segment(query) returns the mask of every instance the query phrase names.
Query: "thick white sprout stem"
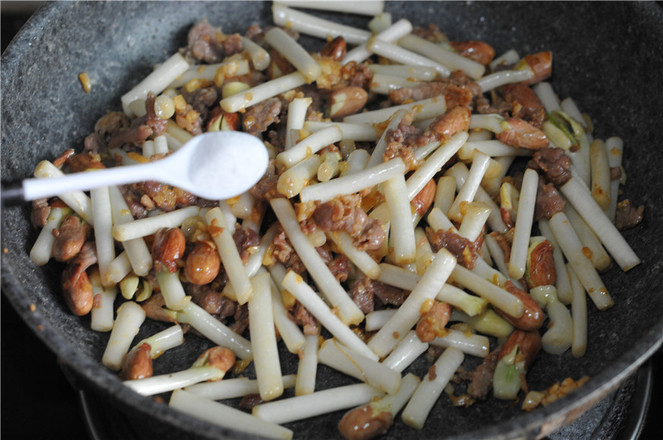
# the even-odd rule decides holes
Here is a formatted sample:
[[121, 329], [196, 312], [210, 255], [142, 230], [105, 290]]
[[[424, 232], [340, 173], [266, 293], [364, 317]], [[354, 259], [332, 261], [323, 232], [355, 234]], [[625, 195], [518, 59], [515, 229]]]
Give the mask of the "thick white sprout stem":
[[89, 274], [89, 280], [92, 286], [92, 292], [94, 296], [94, 304], [91, 310], [90, 325], [91, 329], [98, 332], [107, 332], [112, 330], [114, 322], [114, 302], [117, 296], [117, 288], [114, 286], [104, 288], [101, 284], [98, 270], [92, 270]]
[[397, 393], [386, 395], [379, 399], [372, 401], [369, 405], [374, 412], [389, 412], [394, 418], [406, 404], [422, 381], [412, 373], [409, 373], [403, 377]]
[[167, 374], [153, 376], [141, 379], [127, 380], [122, 382], [127, 386], [136, 392], [145, 396], [149, 396], [171, 391], [205, 381], [222, 379], [225, 373], [217, 368], [210, 366], [202, 366], [198, 367], [192, 367], [185, 370]]
[[501, 133], [505, 129], [505, 125], [506, 121], [504, 117], [498, 114], [476, 114], [471, 116], [470, 121], [470, 130], [479, 129], [487, 130], [497, 134]]
[[560, 106], [562, 111], [580, 123], [585, 129], [587, 128], [584, 117], [581, 112], [572, 98], [568, 97], [560, 101]]
[[289, 168], [329, 145], [339, 141], [343, 138], [343, 132], [335, 125], [322, 129], [313, 133], [309, 136], [299, 142], [289, 149], [277, 155], [276, 161], [284, 167]]
[[391, 114], [389, 123], [378, 140], [372, 152], [367, 165], [369, 167], [373, 167], [383, 162], [383, 158], [387, 145], [388, 141], [387, 137], [390, 131], [396, 130], [407, 113], [407, 110], [400, 109], [392, 115]]
[[332, 231], [327, 233], [328, 238], [332, 240], [339, 250], [363, 273], [371, 279], [377, 279], [380, 274], [380, 265], [365, 251], [361, 251], [354, 246], [353, 241], [349, 234], [344, 231]]
[[501, 172], [497, 175], [491, 178], [484, 177], [482, 181], [482, 186], [486, 191], [486, 192], [492, 196], [494, 196], [497, 194], [508, 171], [515, 160], [515, 156], [502, 156], [492, 159], [502, 167]]
[[315, 334], [316, 335], [306, 335], [303, 350], [300, 351], [299, 356], [299, 360], [295, 386], [295, 396], [310, 394], [315, 391], [315, 387], [318, 361], [319, 335]]
[[314, 154], [300, 161], [280, 175], [277, 181], [277, 191], [288, 198], [294, 197], [300, 194], [303, 189], [309, 184], [309, 181], [315, 177], [322, 161], [322, 159], [318, 154]]
[[468, 324], [478, 332], [484, 335], [491, 336], [500, 339], [505, 339], [514, 331], [514, 327], [499, 315], [492, 309], [487, 309], [481, 314], [474, 316], [470, 316], [458, 310], [453, 310], [450, 319], [453, 322], [458, 321], [463, 322]]
[[251, 346], [251, 342], [235, 332], [193, 302], [189, 302], [183, 309], [177, 312], [177, 321], [182, 324], [188, 324], [208, 339], [217, 345], [229, 348], [241, 359], [250, 361], [253, 357]]
[[178, 389], [173, 392], [169, 402], [169, 406], [184, 413], [222, 427], [227, 429], [236, 430], [238, 426], [241, 426], [243, 431], [256, 436], [290, 440], [294, 433], [288, 429], [273, 423], [266, 422], [245, 412], [212, 400], [201, 397], [184, 390]]
[[597, 271], [602, 272], [608, 269], [612, 262], [610, 257], [595, 234], [586, 222], [580, 216], [576, 210], [570, 204], [565, 207], [565, 212], [571, 225], [576, 232], [580, 241], [583, 246], [583, 250], [586, 255], [591, 261]]
[[557, 111], [561, 110], [560, 103], [556, 93], [549, 82], [543, 81], [533, 86], [532, 89], [535, 93], [543, 105], [547, 113], [552, 113], [553, 111]]
[[[122, 246], [126, 252], [131, 264], [133, 270], [136, 275], [143, 276], [147, 275], [153, 263], [150, 251], [143, 238], [140, 237], [122, 242]], [[114, 225], [125, 224], [133, 221], [134, 219], [124, 198], [117, 186], [111, 186], [109, 189], [113, 222]]]
[[447, 67], [450, 71], [461, 70], [467, 74], [472, 79], [477, 80], [481, 78], [485, 72], [485, 66], [477, 62], [449, 50], [440, 45], [424, 39], [413, 34], [408, 34], [399, 40], [399, 45], [403, 47], [433, 60]]
[[236, 296], [237, 300], [240, 304], [245, 304], [249, 299], [252, 293], [253, 289], [249, 278], [232, 235], [228, 228], [225, 218], [220, 208], [216, 207], [207, 212], [205, 218], [210, 234], [216, 245], [220, 258]]
[[[59, 194], [58, 197], [84, 220], [94, 227], [94, 222], [91, 199], [82, 191], [73, 191], [68, 193]], [[52, 178], [61, 177], [65, 175], [63, 172], [49, 161], [44, 160], [38, 163], [34, 170], [33, 177], [40, 178]]]
[[156, 273], [156, 277], [164, 300], [167, 308], [175, 311], [180, 310], [189, 304], [191, 298], [187, 296], [179, 277], [179, 271], [172, 273], [166, 270], [162, 270]]
[[71, 212], [69, 208], [64, 208], [54, 207], [56, 208], [51, 208], [45, 224], [42, 228], [30, 251], [30, 258], [36, 265], [41, 266], [47, 264], [52, 255], [53, 247], [55, 241], [54, 230], [58, 229], [64, 218], [66, 216]]
[[[610, 137], [605, 142], [608, 158], [609, 168], [617, 168], [621, 169], [623, 152], [623, 140], [618, 137]], [[613, 179], [610, 183], [610, 206], [604, 211], [609, 220], [614, 221], [619, 193], [620, 179]]]
[[303, 98], [294, 98], [288, 105], [288, 111], [286, 125], [286, 131], [285, 148], [286, 150], [292, 147], [299, 139], [299, 130], [304, 128], [306, 113], [312, 101], [311, 97], [305, 97]]
[[271, 400], [280, 396], [284, 389], [281, 376], [281, 369], [277, 345], [273, 314], [271, 287], [271, 278], [269, 273], [265, 272], [255, 276], [252, 280], [253, 292], [248, 302], [249, 314], [249, 327], [254, 363], [261, 399], [265, 401]]
[[454, 155], [466, 141], [469, 135], [465, 132], [460, 132], [436, 149], [425, 161], [407, 180], [408, 199], [412, 200], [423, 188], [441, 169]]
[[265, 42], [278, 52], [295, 67], [298, 71], [304, 75], [309, 83], [315, 81], [320, 75], [322, 71], [321, 67], [309, 53], [306, 49], [305, 49], [295, 40], [282, 29], [278, 27], [273, 27], [266, 32], [264, 36]]
[[121, 97], [123, 111], [130, 116], [134, 114], [129, 110], [129, 105], [134, 101], [139, 99], [146, 100], [149, 91], [157, 95], [167, 88], [177, 77], [184, 73], [189, 68], [189, 64], [179, 53], [175, 53], [146, 77], [142, 81]]
[[402, 176], [405, 170], [405, 166], [401, 158], [396, 158], [387, 162], [383, 162], [375, 166], [366, 168], [353, 174], [341, 177], [322, 183], [307, 186], [300, 193], [301, 202], [316, 201], [323, 203], [341, 195], [355, 193], [378, 184], [382, 183], [395, 176]]
[[592, 196], [604, 211], [608, 209], [611, 201], [610, 182], [610, 168], [608, 158], [608, 152], [605, 143], [599, 139], [595, 139], [590, 145], [590, 159], [591, 181], [591, 192]]
[[384, 394], [369, 385], [362, 383], [337, 387], [315, 392], [311, 394], [293, 397], [256, 405], [253, 409], [253, 415], [268, 422], [282, 424], [304, 419], [364, 404]]
[[401, 416], [404, 423], [416, 429], [422, 429], [428, 414], [457, 369], [461, 364], [464, 358], [463, 353], [457, 349], [452, 347], [446, 349], [433, 365], [435, 375], [426, 374], [420, 384], [404, 409]]
[[552, 217], [549, 221], [550, 228], [556, 240], [569, 263], [573, 265], [576, 274], [583, 286], [598, 309], [603, 310], [611, 307], [614, 303], [608, 291], [590, 260], [586, 256], [583, 252], [581, 242], [566, 216], [563, 212], [559, 212]]
[[184, 336], [182, 328], [179, 324], [175, 324], [142, 340], [137, 344], [135, 344], [134, 348], [140, 347], [141, 345], [147, 343], [150, 347], [150, 354], [151, 358], [156, 359], [166, 351], [177, 346], [184, 344]]
[[464, 312], [470, 316], [474, 316], [480, 313], [486, 309], [488, 303], [486, 299], [471, 295], [459, 288], [447, 283], [442, 288], [435, 298], [439, 301], [448, 303], [454, 307]]
[[482, 259], [477, 259], [473, 268], [471, 272], [480, 277], [488, 281], [501, 287], [503, 287], [506, 281], [510, 279], [518, 286], [521, 284], [516, 280], [507, 276], [498, 270], [491, 266]]
[[271, 288], [272, 300], [272, 305], [274, 317], [274, 322], [281, 338], [290, 352], [296, 354], [304, 347], [306, 340], [305, 336], [297, 324], [291, 319], [287, 310], [283, 304], [281, 292], [277, 284], [272, 278]]
[[491, 208], [483, 202], [469, 202], [465, 208], [465, 215], [464, 215], [460, 226], [458, 230], [459, 235], [466, 238], [472, 242], [476, 241], [482, 232], [485, 224], [491, 212]]
[[567, 268], [570, 278], [573, 291], [573, 298], [571, 304], [571, 314], [573, 322], [573, 333], [571, 349], [573, 357], [580, 357], [584, 355], [587, 347], [587, 327], [588, 323], [587, 312], [587, 301], [584, 289], [578, 278], [572, 265], [568, 264]]
[[426, 300], [435, 298], [456, 265], [456, 258], [444, 248], [437, 252], [435, 259], [431, 264], [426, 272], [396, 313], [369, 341], [368, 346], [382, 358], [389, 354], [394, 347], [418, 321], [421, 307]]
[[369, 31], [364, 30], [326, 20], [318, 17], [277, 4], [274, 4], [272, 8], [274, 24], [283, 27], [287, 27], [292, 30], [304, 34], [323, 39], [323, 40], [332, 39], [338, 36], [343, 36], [346, 42], [353, 45], [365, 43], [371, 35]]
[[[190, 81], [196, 79], [203, 79], [212, 82], [220, 75], [224, 78], [249, 74], [250, 70], [248, 60], [239, 58], [233, 57], [223, 62], [214, 64], [192, 65], [182, 74], [169, 85], [169, 88], [179, 88], [185, 85]], [[265, 50], [258, 46], [249, 39], [242, 37], [243, 46], [247, 49], [247, 41], [260, 48], [267, 56], [267, 62], [269, 62], [269, 55]], [[253, 60], [253, 54], [249, 55]]]
[[319, 362], [341, 372], [364, 382], [388, 394], [392, 394], [398, 390], [401, 381], [401, 377], [400, 373], [388, 367], [374, 359], [370, 359], [342, 345], [337, 341], [333, 339], [327, 339], [322, 343], [318, 352], [318, 358]]
[[431, 81], [438, 75], [435, 69], [431, 67], [419, 66], [397, 65], [370, 64], [369, 69], [375, 74], [391, 77], [398, 77], [420, 81]]
[[446, 101], [443, 96], [430, 98], [423, 100], [391, 107], [359, 113], [347, 116], [342, 121], [352, 123], [362, 123], [377, 124], [387, 120], [394, 114], [400, 110], [410, 111], [415, 110], [414, 117], [414, 121], [424, 120], [436, 117], [446, 112]]
[[388, 95], [390, 91], [418, 85], [420, 82], [414, 79], [397, 76], [391, 76], [379, 73], [374, 73], [370, 85], [370, 92], [377, 94]]
[[460, 149], [458, 153], [461, 160], [471, 160], [475, 150], [492, 157], [499, 156], [531, 156], [532, 152], [529, 150], [514, 147], [506, 144], [498, 140], [467, 141]]
[[363, 320], [364, 315], [331, 272], [315, 248], [308, 240], [306, 236], [302, 231], [291, 203], [285, 199], [272, 199], [270, 203], [281, 225], [307, 270], [332, 307], [338, 308], [337, 311], [342, 322], [348, 325], [357, 324]]
[[228, 207], [235, 218], [246, 219], [253, 213], [256, 203], [256, 198], [247, 191], [233, 198], [225, 200], [225, 203]]
[[421, 341], [414, 330], [410, 330], [400, 342], [395, 347], [389, 355], [381, 363], [400, 373], [413, 363], [419, 356], [427, 351], [430, 345]]
[[329, 181], [339, 173], [340, 153], [334, 152], [326, 152], [321, 155], [322, 161], [317, 171], [317, 177], [318, 181], [322, 182]]
[[384, 8], [384, 1], [380, 0], [368, 0], [359, 2], [351, 1], [336, 0], [332, 2], [328, 2], [315, 0], [277, 0], [275, 4], [300, 8], [321, 10], [328, 11], [332, 11], [370, 16], [374, 16], [382, 13]]
[[380, 275], [377, 280], [385, 284], [400, 288], [406, 290], [413, 290], [416, 286], [420, 279], [418, 275], [404, 268], [387, 263], [380, 263], [379, 265], [381, 270]]
[[96, 220], [94, 227], [94, 234], [96, 246], [98, 264], [102, 285], [107, 286], [114, 284], [109, 275], [109, 266], [111, 262], [115, 257], [115, 250], [113, 238], [111, 234], [112, 220], [109, 190], [107, 186], [92, 189], [90, 192], [93, 211], [93, 215]]
[[145, 312], [141, 306], [132, 301], [127, 301], [118, 307], [117, 314], [106, 348], [102, 357], [102, 363], [111, 370], [116, 371], [120, 370], [123, 357], [128, 352], [134, 337], [136, 336], [146, 316]]
[[454, 281], [478, 295], [484, 298], [493, 305], [514, 318], [518, 318], [522, 315], [524, 308], [522, 301], [504, 289], [481, 277], [469, 270], [461, 266], [456, 265], [451, 276]]
[[408, 197], [406, 183], [403, 175], [399, 175], [391, 178], [382, 184], [382, 189], [390, 214], [390, 238], [393, 248], [395, 261], [397, 265], [403, 265], [414, 261], [416, 254], [416, 247], [414, 229], [412, 218], [412, 213]]
[[[403, 36], [406, 35], [412, 31], [412, 25], [407, 19], [400, 19], [400, 20], [376, 34], [376, 38], [390, 43], [396, 41]], [[346, 52], [347, 53], [341, 62], [342, 66], [354, 61], [359, 64], [371, 56], [372, 52], [367, 49], [365, 42]]]
[[553, 246], [553, 255], [556, 277], [556, 286], [559, 300], [565, 304], [570, 304], [574, 296], [574, 292], [571, 285], [570, 274], [567, 270], [567, 268], [562, 251], [550, 227], [548, 219], [544, 218], [538, 221], [539, 229], [541, 233]]
[[433, 208], [436, 208], [443, 213], [447, 213], [452, 205], [456, 192], [456, 179], [452, 176], [443, 175], [437, 181], [436, 194], [433, 203]]
[[242, 44], [244, 49], [248, 55], [251, 60], [252, 64], [256, 70], [262, 71], [268, 68], [271, 62], [271, 58], [268, 52], [261, 46], [254, 42], [248, 38], [242, 36]]
[[487, 92], [507, 84], [522, 82], [532, 78], [533, 74], [532, 69], [524, 69], [522, 70], [505, 70], [489, 74], [476, 81], [476, 82], [481, 88], [483, 93]]
[[386, 322], [391, 318], [396, 311], [396, 309], [383, 309], [381, 310], [375, 310], [366, 314], [365, 325], [366, 331], [376, 331], [383, 327]]
[[307, 83], [306, 77], [299, 72], [295, 72], [270, 80], [231, 96], [225, 98], [220, 101], [221, 108], [227, 112], [236, 112], [295, 88]]
[[[193, 395], [210, 400], [223, 400], [243, 397], [250, 394], [258, 394], [259, 390], [257, 380], [246, 378], [248, 377], [239, 377], [230, 379], [225, 378], [221, 381], [200, 383], [185, 387], [184, 390]], [[281, 378], [286, 389], [293, 388], [295, 385], [296, 375], [286, 375]]]
[[[318, 121], [305, 121], [303, 128], [309, 131], [314, 132], [333, 126], [337, 127], [342, 131], [342, 140], [367, 141], [376, 141], [378, 138], [378, 133], [376, 128], [372, 124], [366, 123], [333, 122]], [[354, 151], [367, 151], [362, 149]]]
[[107, 279], [110, 284], [114, 284], [118, 283], [123, 280], [126, 276], [130, 274], [132, 270], [131, 263], [127, 254], [126, 250], [123, 251], [108, 264], [107, 271]]
[[497, 66], [504, 65], [506, 66], [510, 65], [515, 64], [520, 60], [520, 55], [514, 49], [510, 49], [501, 55], [497, 57], [489, 64], [491, 71], [495, 70]]
[[551, 354], [559, 355], [563, 353], [571, 347], [573, 338], [573, 321], [570, 313], [566, 306], [558, 300], [555, 287], [551, 285], [533, 287], [530, 291], [532, 297], [547, 313], [550, 323], [547, 330], [542, 336], [541, 341], [543, 350]]
[[376, 354], [341, 320], [306, 282], [301, 277], [292, 271], [288, 271], [282, 282], [282, 286], [300, 302], [329, 332], [345, 345], [370, 359], [377, 359]]
[[416, 251], [416, 257], [415, 262], [417, 275], [423, 275], [434, 258], [434, 254], [425, 232], [422, 228], [419, 227], [415, 229]]
[[564, 196], [570, 201], [573, 206], [601, 240], [606, 249], [623, 271], [627, 271], [641, 263], [641, 261], [612, 222], [608, 219], [599, 206], [594, 200], [586, 186], [573, 177], [559, 188]]
[[488, 167], [490, 157], [480, 152], [475, 152], [471, 167], [463, 184], [459, 186], [460, 188], [456, 197], [448, 213], [449, 219], [461, 222], [463, 215], [460, 204], [472, 202], [477, 194], [482, 179]]
[[190, 206], [156, 216], [143, 218], [125, 223], [114, 225], [112, 229], [113, 238], [118, 241], [123, 242], [129, 240], [154, 234], [161, 228], [170, 228], [180, 226], [184, 220], [190, 217], [198, 215], [200, 209], [196, 206]]
[[452, 329], [447, 329], [447, 334], [443, 336], [434, 338], [429, 344], [447, 348], [454, 347], [466, 354], [484, 358], [489, 354], [490, 342], [487, 336], [475, 334], [469, 334], [463, 331]]
[[521, 188], [513, 239], [510, 257], [508, 264], [509, 276], [515, 279], [519, 279], [524, 276], [526, 267], [527, 254], [533, 221], [539, 177], [538, 173], [532, 169], [527, 169], [524, 174], [523, 180]]
[[434, 68], [441, 76], [447, 77], [451, 74], [449, 68], [427, 57], [418, 54], [396, 44], [393, 44], [373, 37], [368, 40], [366, 44], [367, 50], [375, 54], [400, 64], [430, 67]]
[[454, 233], [458, 233], [458, 232], [454, 225], [448, 217], [438, 208], [433, 208], [429, 213], [427, 218], [429, 226], [436, 231], [442, 230], [446, 231], [450, 231]]

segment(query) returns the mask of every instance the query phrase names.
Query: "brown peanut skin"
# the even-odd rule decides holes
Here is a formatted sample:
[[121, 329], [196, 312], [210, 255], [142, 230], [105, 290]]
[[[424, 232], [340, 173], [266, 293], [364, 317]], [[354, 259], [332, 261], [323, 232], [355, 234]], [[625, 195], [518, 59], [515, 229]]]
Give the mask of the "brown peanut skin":
[[200, 285], [208, 284], [214, 280], [219, 273], [221, 261], [217, 249], [207, 242], [197, 242], [192, 250], [186, 258], [184, 268], [184, 273], [188, 281], [193, 284]]
[[322, 56], [330, 58], [337, 61], [341, 61], [345, 57], [347, 46], [345, 41], [342, 36], [338, 36], [332, 40], [327, 43], [323, 48], [320, 53]]
[[539, 329], [542, 325], [544, 321], [544, 316], [543, 312], [539, 306], [529, 294], [519, 289], [510, 280], [505, 283], [504, 288], [510, 293], [522, 301], [524, 308], [523, 314], [519, 318], [515, 318], [497, 309], [496, 310], [503, 318], [518, 329], [526, 331], [533, 331]]
[[82, 270], [76, 265], [68, 264], [63, 273], [62, 284], [62, 290], [65, 301], [68, 307], [72, 313], [78, 316], [83, 316], [88, 314], [91, 310], [94, 304], [94, 297], [92, 291], [92, 286], [86, 272]]
[[524, 60], [532, 70], [534, 72], [534, 76], [528, 80], [521, 82], [525, 85], [529, 85], [537, 83], [549, 78], [552, 72], [552, 51], [544, 51], [538, 53], [525, 56]]
[[339, 100], [344, 99], [344, 105], [339, 109], [334, 111], [334, 113], [330, 113], [330, 117], [335, 118], [339, 118], [359, 112], [365, 106], [368, 99], [368, 94], [363, 88], [354, 86], [349, 86], [336, 89], [330, 94], [330, 109]]
[[151, 377], [153, 374], [153, 370], [151, 354], [151, 345], [144, 343], [128, 352], [123, 359], [122, 363], [121, 372], [122, 378], [125, 380], [136, 380]]
[[154, 262], [154, 266], [157, 271], [164, 269], [172, 273], [176, 272], [178, 269], [177, 261], [184, 255], [186, 242], [183, 232], [178, 228], [163, 228], [156, 232], [152, 248], [152, 257]]
[[434, 120], [429, 127], [435, 134], [439, 136], [440, 140], [447, 140], [459, 132], [469, 130], [471, 116], [471, 112], [469, 108], [462, 106], [457, 106], [448, 111], [443, 115]]
[[554, 285], [556, 282], [556, 274], [553, 255], [553, 245], [547, 240], [538, 245], [532, 252], [530, 258], [530, 263], [527, 282], [530, 288], [545, 285]]
[[449, 43], [453, 48], [457, 50], [461, 56], [468, 58], [483, 65], [489, 64], [493, 59], [495, 55], [494, 49], [487, 43], [480, 41], [465, 41], [453, 42], [453, 41]]
[[416, 213], [419, 217], [423, 217], [428, 210], [432, 204], [434, 200], [436, 191], [436, 183], [432, 178], [415, 196], [410, 203]]
[[207, 358], [207, 364], [216, 368], [221, 371], [226, 372], [232, 368], [235, 363], [236, 359], [235, 355], [230, 349], [219, 346], [208, 349], [198, 358], [201, 359]]
[[53, 245], [53, 256], [56, 261], [65, 262], [70, 260], [77, 255], [90, 234], [90, 226], [76, 215], [70, 215], [65, 218], [59, 229]]
[[346, 413], [339, 423], [338, 428], [344, 439], [349, 440], [364, 440], [373, 438], [386, 433], [393, 422], [393, 415], [389, 412], [384, 411], [374, 415], [371, 405], [367, 404]]
[[536, 331], [529, 331], [515, 330], [509, 337], [503, 346], [498, 358], [498, 360], [502, 358], [513, 350], [517, 344], [519, 347], [520, 353], [524, 356], [525, 364], [525, 370], [529, 369], [529, 367], [538, 354], [541, 348], [541, 335]]

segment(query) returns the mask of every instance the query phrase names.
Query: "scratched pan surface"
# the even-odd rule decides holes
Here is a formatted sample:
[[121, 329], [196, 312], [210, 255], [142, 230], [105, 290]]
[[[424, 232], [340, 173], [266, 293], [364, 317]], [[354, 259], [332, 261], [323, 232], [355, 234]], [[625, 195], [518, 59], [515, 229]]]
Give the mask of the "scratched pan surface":
[[[554, 51], [553, 86], [561, 98], [571, 96], [582, 110], [593, 116], [597, 137], [621, 136], [625, 142], [625, 169], [629, 178], [624, 196], [646, 206], [644, 222], [637, 228], [624, 234], [644, 263], [625, 275], [615, 268], [603, 277], [617, 305], [602, 314], [589, 306], [589, 343], [586, 355], [576, 360], [568, 352], [561, 356], [542, 355], [527, 378], [531, 389], [542, 389], [566, 377], [592, 376], [592, 380], [579, 390], [549, 406], [524, 414], [517, 406], [491, 400], [466, 409], [453, 408], [446, 397], [438, 400], [422, 432], [407, 428], [399, 420], [385, 438], [510, 438], [541, 435], [579, 414], [585, 408], [612, 389], [659, 347], [663, 334], [663, 296], [661, 269], [663, 227], [655, 210], [663, 205], [659, 132], [660, 118], [659, 103], [663, 101], [663, 57], [663, 12], [656, 3], [596, 3], [388, 2], [386, 7], [395, 19], [406, 17], [416, 24], [436, 23], [453, 40], [482, 39], [493, 45], [498, 55], [514, 47], [521, 55], [547, 49]], [[52, 159], [68, 147], [80, 148], [97, 119], [107, 111], [119, 108], [119, 97], [184, 43], [188, 27], [204, 16], [227, 32], [242, 32], [250, 25], [271, 23], [269, 3], [209, 3], [63, 2], [49, 5], [32, 18], [2, 56], [2, 178], [6, 180], [28, 177], [39, 159]], [[89, 331], [89, 317], [74, 317], [65, 309], [58, 287], [62, 267], [56, 264], [37, 269], [27, 257], [37, 233], [29, 226], [29, 208], [25, 206], [2, 210], [2, 291], [42, 341], [72, 368], [83, 385], [104, 397], [143, 429], [165, 438], [244, 438], [241, 434], [212, 426], [169, 409], [166, 405], [133, 393], [99, 362], [109, 335]], [[209, 343], [190, 334], [185, 345], [168, 352], [156, 362], [156, 374], [184, 369]], [[344, 412], [286, 425], [294, 430], [296, 438], [337, 438], [336, 424]], [[318, 372], [319, 390], [353, 382], [321, 365]], [[365, 17], [315, 13], [358, 26], [366, 26]], [[92, 93], [84, 94], [76, 76], [85, 70], [93, 80]], [[293, 356], [283, 352], [283, 372], [296, 372]], [[157, 323], [145, 323], [139, 338], [164, 328]], [[422, 376], [429, 365], [421, 359], [410, 370]]]

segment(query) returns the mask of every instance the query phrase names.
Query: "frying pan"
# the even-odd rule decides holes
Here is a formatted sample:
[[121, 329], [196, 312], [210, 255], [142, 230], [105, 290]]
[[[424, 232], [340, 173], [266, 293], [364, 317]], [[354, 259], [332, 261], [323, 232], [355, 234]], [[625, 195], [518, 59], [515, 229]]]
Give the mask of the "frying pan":
[[[582, 110], [592, 116], [597, 137], [621, 136], [625, 142], [624, 165], [628, 180], [623, 197], [646, 206], [643, 224], [623, 234], [644, 263], [625, 274], [615, 268], [602, 276], [616, 302], [614, 307], [602, 313], [589, 306], [588, 348], [584, 357], [576, 359], [568, 352], [560, 356], [542, 355], [533, 366], [527, 380], [531, 389], [543, 389], [564, 378], [590, 376], [592, 380], [564, 398], [526, 414], [518, 406], [491, 399], [467, 409], [452, 407], [445, 397], [437, 402], [422, 431], [414, 431], [398, 421], [384, 438], [491, 438], [542, 437], [579, 416], [583, 411], [618, 386], [660, 346], [663, 336], [662, 246], [663, 228], [655, 209], [663, 205], [663, 183], [659, 151], [660, 104], [663, 100], [663, 56], [663, 12], [657, 3], [533, 2], [387, 2], [386, 7], [396, 19], [404, 17], [419, 25], [435, 22], [452, 40], [487, 40], [499, 54], [514, 47], [521, 55], [551, 49], [554, 55], [552, 84], [561, 98], [571, 96]], [[95, 121], [107, 111], [119, 109], [119, 97], [147, 74], [151, 68], [185, 44], [187, 29], [203, 17], [226, 32], [243, 32], [250, 24], [271, 24], [270, 4], [259, 2], [183, 3], [175, 2], [58, 2], [47, 5], [31, 18], [2, 56], [2, 179], [16, 180], [30, 176], [34, 165], [41, 159], [52, 159], [66, 148], [82, 148], [84, 137], [92, 131]], [[161, 438], [249, 438], [242, 434], [213, 426], [175, 411], [153, 399], [139, 396], [123, 386], [117, 376], [99, 363], [109, 335], [90, 331], [88, 317], [73, 317], [66, 308], [59, 292], [60, 264], [36, 268], [27, 256], [37, 234], [29, 224], [30, 206], [4, 207], [2, 214], [2, 291], [36, 335], [72, 369], [80, 382], [116, 406], [118, 410]], [[167, 352], [155, 364], [155, 374], [184, 369], [210, 343], [190, 334], [185, 345]], [[336, 425], [343, 412], [290, 424], [297, 438], [337, 438]], [[317, 372], [319, 390], [352, 382], [322, 365]], [[318, 12], [314, 14], [365, 27], [366, 17]], [[76, 76], [86, 71], [92, 79], [92, 92], [84, 93]], [[158, 322], [145, 323], [137, 339], [164, 328]], [[421, 377], [429, 365], [422, 360], [410, 368]], [[292, 356], [284, 355], [284, 372], [295, 372]], [[304, 38], [311, 49], [321, 43]]]

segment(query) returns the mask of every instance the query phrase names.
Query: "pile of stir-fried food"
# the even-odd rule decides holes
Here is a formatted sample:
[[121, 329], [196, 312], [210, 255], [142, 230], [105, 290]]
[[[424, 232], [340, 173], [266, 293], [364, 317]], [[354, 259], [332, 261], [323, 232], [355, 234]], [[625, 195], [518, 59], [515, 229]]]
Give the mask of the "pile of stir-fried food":
[[[560, 101], [551, 86], [552, 53], [519, 54], [513, 49], [495, 58], [494, 48], [482, 41], [451, 41], [433, 24], [421, 28], [377, 10], [367, 29], [350, 28], [275, 3], [273, 27], [251, 26], [244, 35], [224, 33], [204, 19], [190, 29], [187, 45], [122, 97], [123, 110], [101, 116], [80, 153], [70, 150], [37, 166], [35, 176], [44, 177], [160, 160], [201, 132], [239, 129], [262, 139], [272, 158], [265, 176], [247, 192], [228, 200], [206, 200], [156, 180], [71, 193], [35, 202], [31, 220], [41, 231], [30, 255], [36, 264], [64, 263], [61, 286], [66, 304], [75, 315], [89, 315], [92, 330], [111, 333], [102, 361], [139, 394], [168, 396], [170, 406], [218, 424], [264, 436], [289, 438], [294, 434], [282, 424], [344, 409], [350, 410], [338, 423], [341, 436], [364, 439], [386, 432], [399, 415], [403, 423], [420, 430], [437, 399], [451, 398], [455, 405], [478, 405], [489, 397], [520, 402], [528, 410], [551, 401], [581, 385], [587, 378], [567, 378], [547, 391], [528, 390], [525, 376], [540, 352], [583, 356], [587, 342], [587, 307], [608, 308], [614, 303], [599, 275], [614, 264], [625, 271], [641, 262], [618, 231], [638, 224], [643, 210], [618, 199], [623, 145], [621, 138], [595, 139], [591, 121], [569, 97]], [[153, 364], [164, 351], [184, 343], [184, 336], [208, 338], [214, 345], [183, 371], [153, 376]], [[350, 385], [322, 390], [316, 388], [316, 368], [321, 363], [355, 379]], [[134, 338], [146, 318], [164, 322], [164, 330], [138, 342]], [[320, 51], [309, 53], [298, 42], [300, 32], [321, 39]], [[422, 378], [405, 370], [422, 356], [431, 366]], [[283, 376], [280, 361], [285, 356], [299, 357], [298, 370]], [[484, 359], [475, 370], [462, 368], [466, 355]], [[241, 375], [252, 361], [256, 378]], [[242, 397], [241, 410], [223, 402]], [[454, 395], [450, 383], [465, 391]]]

